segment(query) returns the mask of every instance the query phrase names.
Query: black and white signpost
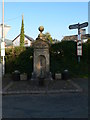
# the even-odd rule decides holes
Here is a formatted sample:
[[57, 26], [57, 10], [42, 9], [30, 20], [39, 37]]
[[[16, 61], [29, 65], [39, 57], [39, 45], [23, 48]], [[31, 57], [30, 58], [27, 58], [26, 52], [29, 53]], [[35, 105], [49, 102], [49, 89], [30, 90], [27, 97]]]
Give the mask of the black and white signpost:
[[77, 23], [79, 24], [70, 25], [69, 28], [70, 29], [78, 29], [78, 33], [77, 44], [77, 50], [78, 62], [80, 62], [80, 56], [82, 56], [82, 45], [81, 36], [80, 29], [88, 26], [88, 22], [86, 22], [81, 24]]

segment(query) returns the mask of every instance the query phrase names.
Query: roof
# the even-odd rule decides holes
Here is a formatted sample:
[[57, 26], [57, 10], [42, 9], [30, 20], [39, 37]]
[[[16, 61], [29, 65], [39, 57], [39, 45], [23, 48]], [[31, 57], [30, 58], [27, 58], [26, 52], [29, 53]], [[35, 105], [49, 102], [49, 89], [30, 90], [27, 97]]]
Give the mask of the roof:
[[6, 46], [10, 46], [13, 45], [12, 42], [12, 40], [9, 40], [5, 39], [6, 45]]
[[34, 39], [26, 35], [24, 36], [31, 41], [35, 40]]
[[[72, 41], [77, 40], [77, 36], [79, 35], [72, 35], [70, 36], [63, 36], [65, 37], [61, 40], [64, 41]], [[86, 35], [82, 35], [82, 39], [86, 39], [90, 38], [90, 34], [84, 34]]]
[[[28, 40], [33, 41], [34, 39], [26, 35], [25, 36]], [[13, 43], [20, 35], [20, 34], [12, 41]]]

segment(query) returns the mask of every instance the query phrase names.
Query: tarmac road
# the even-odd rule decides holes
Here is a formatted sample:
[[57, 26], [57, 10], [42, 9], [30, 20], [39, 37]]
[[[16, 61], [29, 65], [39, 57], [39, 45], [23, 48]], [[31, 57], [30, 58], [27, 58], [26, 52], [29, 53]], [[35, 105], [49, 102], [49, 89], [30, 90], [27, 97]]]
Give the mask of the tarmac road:
[[3, 118], [87, 118], [88, 116], [88, 94], [78, 93], [62, 93], [58, 94], [36, 94], [18, 95], [13, 95], [3, 96], [3, 100], [2, 108]]

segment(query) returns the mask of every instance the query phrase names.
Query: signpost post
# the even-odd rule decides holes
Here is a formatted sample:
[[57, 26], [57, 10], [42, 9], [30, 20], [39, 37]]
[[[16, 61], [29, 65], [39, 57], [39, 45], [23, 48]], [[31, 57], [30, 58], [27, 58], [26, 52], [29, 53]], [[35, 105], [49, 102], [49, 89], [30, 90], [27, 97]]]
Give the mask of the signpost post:
[[78, 62], [80, 62], [80, 56], [82, 56], [82, 43], [81, 38], [80, 29], [88, 26], [88, 22], [86, 22], [81, 24], [77, 23], [79, 24], [74, 24], [69, 26], [69, 29], [78, 29], [78, 33], [77, 46], [77, 50]]

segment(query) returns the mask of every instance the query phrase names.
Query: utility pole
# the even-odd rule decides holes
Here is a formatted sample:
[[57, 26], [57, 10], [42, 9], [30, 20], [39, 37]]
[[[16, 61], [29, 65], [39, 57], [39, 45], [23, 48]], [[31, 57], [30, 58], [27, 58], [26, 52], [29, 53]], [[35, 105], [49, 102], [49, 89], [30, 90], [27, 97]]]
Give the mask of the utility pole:
[[10, 26], [4, 25], [4, 0], [2, 0], [2, 24], [0, 24], [0, 29], [2, 33], [0, 34], [2, 34], [1, 47], [1, 57], [3, 58], [2, 63], [2, 74], [5, 75], [5, 40], [4, 40], [6, 35], [10, 28]]
[[[5, 53], [5, 49], [4, 36], [4, 0], [2, 2], [2, 39], [4, 47], [3, 48]], [[4, 56], [6, 55], [3, 55], [3, 65], [2, 63], [3, 67], [3, 76], [5, 73], [5, 63]]]

